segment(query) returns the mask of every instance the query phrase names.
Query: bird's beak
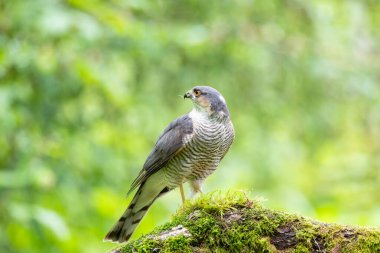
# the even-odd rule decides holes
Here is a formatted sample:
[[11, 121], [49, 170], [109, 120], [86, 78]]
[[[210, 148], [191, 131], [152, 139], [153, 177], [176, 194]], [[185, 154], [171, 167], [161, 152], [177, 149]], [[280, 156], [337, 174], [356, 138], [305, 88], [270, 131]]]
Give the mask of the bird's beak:
[[189, 91], [184, 94], [184, 99], [188, 98], [192, 98], [193, 97], [192, 92], [193, 91]]

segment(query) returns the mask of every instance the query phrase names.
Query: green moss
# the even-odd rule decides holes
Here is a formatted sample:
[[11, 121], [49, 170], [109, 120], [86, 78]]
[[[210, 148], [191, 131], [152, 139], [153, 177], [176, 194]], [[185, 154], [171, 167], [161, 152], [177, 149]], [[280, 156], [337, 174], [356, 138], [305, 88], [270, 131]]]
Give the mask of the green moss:
[[379, 253], [380, 251], [380, 233], [378, 234], [374, 234], [367, 230], [363, 229], [362, 229], [359, 236], [354, 240], [350, 241], [347, 245], [342, 251], [342, 253], [356, 252], [365, 253]]
[[163, 248], [162, 252], [166, 253], [179, 252], [188, 253], [193, 252], [191, 247], [190, 246], [190, 239], [184, 236], [180, 235], [180, 236], [173, 237], [169, 237], [168, 239], [164, 241], [163, 245], [162, 249]]
[[116, 249], [116, 252], [125, 253], [133, 253], [131, 252], [138, 253], [150, 253], [155, 251], [155, 249], [159, 249], [161, 248], [161, 244], [159, 241], [152, 238], [146, 237], [144, 237], [140, 239], [133, 242], [135, 243], [131, 244], [124, 245]]
[[[325, 224], [298, 216], [277, 211], [273, 211], [263, 207], [259, 200], [249, 200], [245, 193], [236, 191], [224, 194], [217, 192], [205, 195], [188, 202], [177, 212], [172, 221], [156, 229], [152, 233], [118, 248], [123, 252], [258, 252], [330, 252], [334, 249], [334, 252], [380, 252], [380, 231], [376, 229], [353, 228], [332, 224]], [[160, 239], [159, 235], [162, 231], [166, 231], [179, 225], [184, 226], [192, 236], [179, 235]]]

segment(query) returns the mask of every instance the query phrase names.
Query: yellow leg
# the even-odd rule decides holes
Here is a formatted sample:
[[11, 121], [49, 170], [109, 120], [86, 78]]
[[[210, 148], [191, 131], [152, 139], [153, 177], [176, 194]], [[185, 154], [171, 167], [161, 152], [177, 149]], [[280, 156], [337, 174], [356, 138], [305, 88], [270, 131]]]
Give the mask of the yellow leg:
[[183, 184], [180, 184], [180, 189], [182, 201], [183, 205], [185, 202], [185, 196], [183, 186]]

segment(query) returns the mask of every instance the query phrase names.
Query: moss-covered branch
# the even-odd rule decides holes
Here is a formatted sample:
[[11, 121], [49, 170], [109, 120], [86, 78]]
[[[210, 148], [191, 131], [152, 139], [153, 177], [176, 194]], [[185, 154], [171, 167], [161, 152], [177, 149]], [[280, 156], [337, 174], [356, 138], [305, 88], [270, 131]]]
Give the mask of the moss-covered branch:
[[128, 252], [330, 252], [334, 253], [347, 252], [366, 252], [371, 253], [380, 251], [380, 228], [366, 228], [323, 223], [296, 215], [267, 209], [257, 201], [248, 199], [243, 192], [233, 192], [225, 194], [215, 193], [204, 195], [190, 202], [175, 215], [172, 221], [157, 229], [151, 233], [111, 251], [115, 253]]

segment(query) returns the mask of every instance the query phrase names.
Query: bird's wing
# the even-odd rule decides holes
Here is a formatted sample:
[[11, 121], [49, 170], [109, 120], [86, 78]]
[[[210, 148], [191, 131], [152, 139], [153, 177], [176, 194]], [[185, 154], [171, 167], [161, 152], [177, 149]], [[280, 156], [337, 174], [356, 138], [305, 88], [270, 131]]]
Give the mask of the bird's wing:
[[184, 147], [184, 140], [185, 136], [193, 133], [193, 124], [191, 119], [187, 114], [174, 120], [163, 132], [158, 139], [153, 149], [146, 160], [144, 164], [143, 168], [137, 178], [133, 182], [129, 191], [128, 190], [128, 195], [135, 189], [145, 181], [148, 177], [156, 172], [166, 165], [167, 162]]

